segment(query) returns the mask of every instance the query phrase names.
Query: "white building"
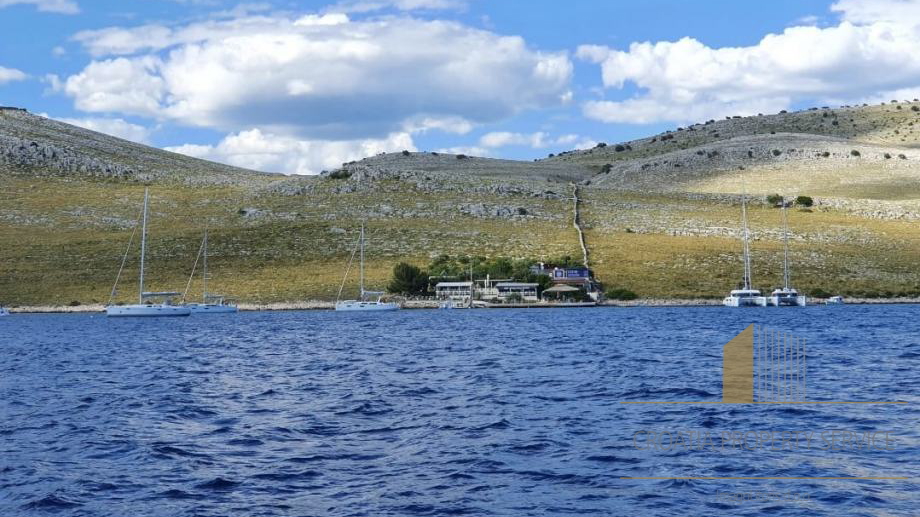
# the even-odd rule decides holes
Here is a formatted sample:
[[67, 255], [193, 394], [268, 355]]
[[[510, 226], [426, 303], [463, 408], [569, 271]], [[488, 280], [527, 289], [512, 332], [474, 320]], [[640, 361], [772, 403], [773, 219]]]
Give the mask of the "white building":
[[467, 305], [470, 303], [473, 291], [473, 282], [440, 282], [435, 285], [436, 293], [436, 297], [440, 300], [450, 300], [458, 305]]

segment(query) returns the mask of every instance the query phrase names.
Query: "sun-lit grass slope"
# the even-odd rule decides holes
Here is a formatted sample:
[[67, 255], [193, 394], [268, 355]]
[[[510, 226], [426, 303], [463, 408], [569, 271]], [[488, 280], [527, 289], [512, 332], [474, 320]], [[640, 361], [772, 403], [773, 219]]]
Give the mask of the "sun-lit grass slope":
[[217, 183], [247, 180], [265, 174], [198, 159], [139, 144], [36, 115], [17, 109], [0, 109], [0, 162], [5, 174], [77, 176], [144, 181], [156, 179]]
[[[583, 189], [583, 220], [595, 270], [608, 286], [623, 286], [645, 296], [688, 298], [703, 296], [721, 297], [741, 279], [740, 205], [735, 201], [716, 202], [679, 194], [663, 195], [631, 194], [605, 189]], [[920, 296], [920, 230], [914, 221], [861, 217], [834, 209], [802, 210], [789, 211], [792, 280], [794, 285], [806, 293], [818, 289], [853, 296]], [[783, 256], [781, 211], [758, 201], [749, 206], [749, 218], [752, 235], [753, 279], [756, 287], [766, 290], [781, 285]]]

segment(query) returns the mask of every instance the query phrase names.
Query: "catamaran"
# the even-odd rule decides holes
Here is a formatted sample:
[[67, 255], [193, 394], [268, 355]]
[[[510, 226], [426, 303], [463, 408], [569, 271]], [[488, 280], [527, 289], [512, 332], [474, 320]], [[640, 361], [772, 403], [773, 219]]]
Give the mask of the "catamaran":
[[[355, 250], [353, 252], [348, 264], [343, 281], [337, 296], [337, 300], [335, 306], [335, 311], [391, 311], [400, 309], [400, 306], [394, 302], [382, 302], [383, 292], [365, 290], [364, 285], [364, 265], [365, 243], [365, 229], [362, 222], [359, 240]], [[343, 289], [355, 254], [360, 249], [360, 278], [359, 282], [360, 296], [359, 300], [350, 300], [340, 301]], [[378, 296], [375, 301], [366, 299], [369, 296]]]
[[106, 315], [110, 317], [152, 317], [189, 316], [191, 312], [187, 307], [173, 304], [171, 299], [182, 294], [177, 292], [144, 292], [144, 281], [147, 223], [149, 199], [148, 190], [145, 188], [142, 222], [139, 282], [139, 295], [138, 304], [128, 305], [112, 305], [111, 303], [117, 292], [118, 281], [123, 269], [134, 238], [134, 233], [130, 240], [109, 299], [109, 303], [106, 307]]
[[189, 288], [194, 277], [198, 259], [203, 257], [203, 270], [202, 274], [203, 288], [202, 303], [188, 303], [184, 305], [189, 308], [193, 314], [206, 313], [234, 313], [238, 312], [238, 307], [228, 298], [222, 295], [209, 293], [207, 289], [208, 273], [208, 231], [206, 228], [199, 253], [189, 279], [183, 299], [188, 292]]
[[774, 306], [806, 306], [806, 297], [790, 286], [789, 261], [788, 226], [785, 197], [782, 203], [782, 211], [784, 230], [784, 286], [773, 291], [770, 297], [770, 304]]
[[744, 179], [742, 173], [742, 216], [743, 230], [742, 234], [743, 246], [743, 255], [744, 267], [742, 288], [731, 291], [729, 296], [725, 297], [723, 301], [723, 305], [731, 307], [758, 306], [766, 306], [768, 300], [762, 295], [760, 290], [752, 288], [749, 235], [746, 210], [746, 192], [744, 186]]

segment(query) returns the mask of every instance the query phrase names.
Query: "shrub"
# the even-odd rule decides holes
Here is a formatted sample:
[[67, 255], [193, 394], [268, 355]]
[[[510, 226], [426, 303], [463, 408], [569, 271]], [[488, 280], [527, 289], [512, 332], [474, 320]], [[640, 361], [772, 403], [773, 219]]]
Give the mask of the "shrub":
[[351, 172], [343, 169], [338, 169], [329, 174], [328, 177], [331, 179], [346, 179], [351, 176]]
[[402, 153], [403, 156], [410, 156], [411, 153], [407, 150], [403, 150]]
[[68, 306], [72, 307], [76, 307], [81, 305], [81, 302], [74, 300], [69, 303]]
[[813, 206], [814, 202], [812, 197], [807, 196], [797, 196], [794, 202], [796, 206], [809, 207]]
[[467, 159], [467, 156], [463, 154], [457, 154], [456, 157], [458, 160]]
[[612, 288], [606, 291], [605, 295], [608, 299], [625, 301], [638, 299], [638, 295], [634, 292], [630, 290], [623, 288]]
[[773, 194], [766, 197], [767, 201], [770, 205], [776, 206], [782, 204], [784, 201], [784, 197], [781, 195], [777, 194]]
[[912, 111], [916, 112], [920, 111], [920, 107], [916, 106], [912, 106], [911, 109]]
[[595, 148], [603, 148], [607, 146], [607, 144], [603, 142], [598, 142], [600, 143], [596, 144]]
[[601, 172], [602, 173], [606, 174], [610, 172], [612, 168], [612, 164], [608, 164], [610, 163], [606, 164], [602, 167]]
[[393, 274], [393, 278], [386, 289], [392, 293], [408, 295], [427, 295], [429, 278], [428, 274], [417, 267], [403, 262], [394, 265]]
[[439, 156], [439, 153], [435, 152], [431, 152], [431, 155], [434, 156]]
[[623, 145], [619, 144], [617, 144], [614, 148], [615, 152], [621, 152], [625, 151], [625, 147]]
[[856, 151], [855, 149], [850, 151], [851, 156], [857, 157], [861, 156], [861, 154], [857, 149]]
[[828, 298], [832, 296], [831, 293], [821, 288], [815, 288], [811, 289], [809, 294], [813, 297], [818, 298]]
[[906, 155], [902, 154], [899, 154], [898, 157], [900, 159], [905, 160], [907, 159]]
[[823, 157], [826, 158], [830, 156], [830, 153], [827, 151], [825, 151], [821, 153], [822, 158]]
[[548, 156], [548, 158], [553, 158], [555, 156], [554, 153], [549, 153]]
[[771, 151], [774, 156], [779, 156], [783, 153], [779, 150], [777, 149], [775, 149]]
[[887, 159], [891, 159], [891, 154], [886, 152], [885, 154], [884, 152], [884, 158]]

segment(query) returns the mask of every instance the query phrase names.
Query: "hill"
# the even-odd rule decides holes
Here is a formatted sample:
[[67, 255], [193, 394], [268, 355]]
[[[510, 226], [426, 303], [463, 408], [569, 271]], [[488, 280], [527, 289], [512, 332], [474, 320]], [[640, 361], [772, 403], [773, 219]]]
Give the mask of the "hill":
[[[780, 283], [782, 250], [780, 211], [765, 203], [767, 193], [813, 196], [816, 206], [791, 212], [793, 280], [800, 289], [873, 296], [920, 293], [920, 146], [915, 128], [920, 102], [875, 106], [826, 109], [714, 121], [638, 140], [526, 162], [430, 153], [391, 153], [352, 162], [321, 177], [270, 175], [185, 157], [17, 111], [0, 110], [0, 305], [105, 303], [139, 212], [144, 186], [152, 189], [148, 283], [151, 289], [184, 289], [205, 225], [210, 228], [212, 287], [254, 303], [334, 298], [362, 219], [369, 225], [368, 276], [371, 284], [383, 287], [394, 263], [403, 260], [423, 265], [439, 254], [501, 256], [547, 260], [581, 254], [572, 223], [572, 184], [578, 184], [583, 223], [594, 269], [607, 286], [626, 287], [648, 297], [720, 297], [740, 279], [739, 204], [742, 174], [752, 201], [754, 280], [763, 289]], [[117, 299], [130, 300], [136, 279], [137, 253], [130, 253]]]

